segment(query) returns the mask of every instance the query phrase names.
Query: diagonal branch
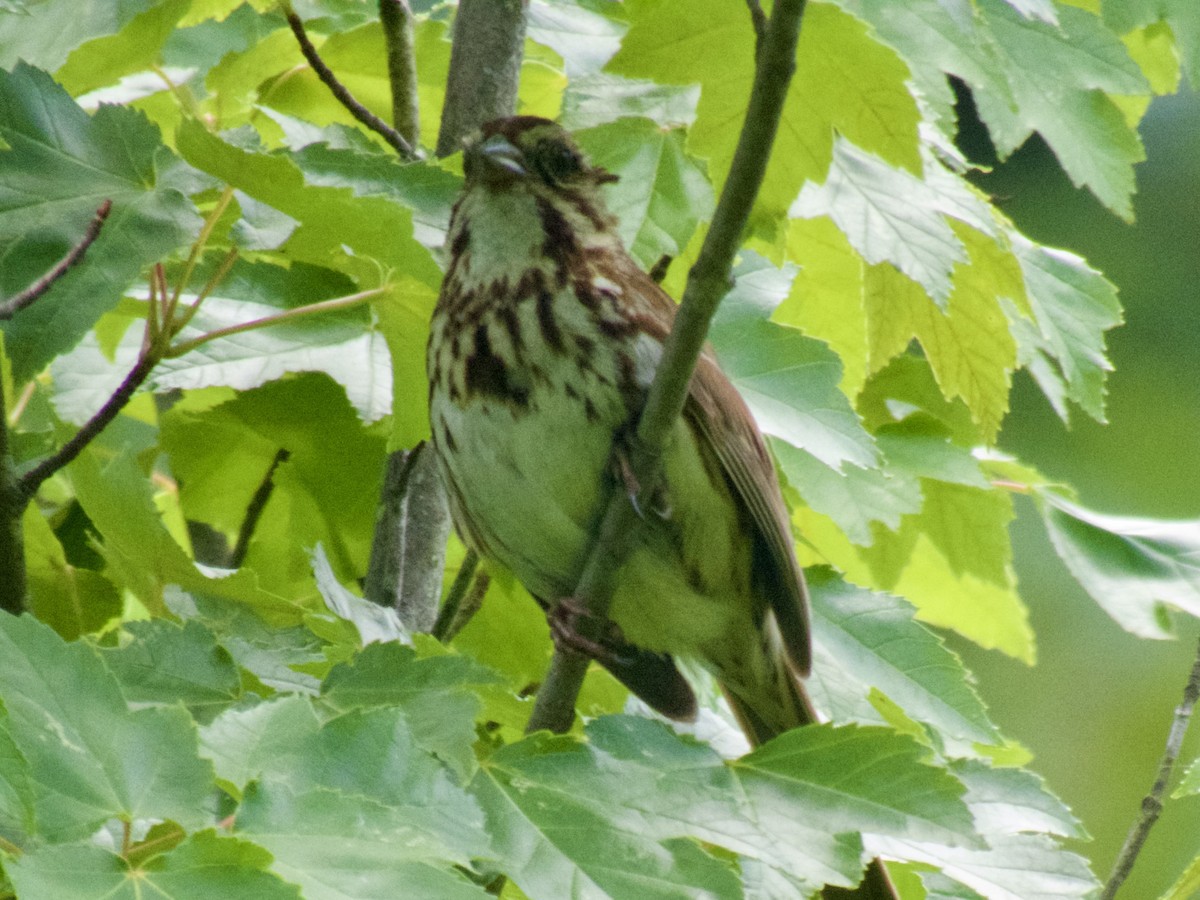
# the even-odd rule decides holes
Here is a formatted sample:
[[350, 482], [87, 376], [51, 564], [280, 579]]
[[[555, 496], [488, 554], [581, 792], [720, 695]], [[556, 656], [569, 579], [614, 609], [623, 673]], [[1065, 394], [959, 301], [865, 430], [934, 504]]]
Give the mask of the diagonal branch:
[[88, 249], [97, 238], [111, 210], [112, 204], [111, 200], [105, 200], [100, 206], [79, 242], [45, 275], [20, 293], [0, 304], [0, 320], [11, 319], [16, 313], [29, 306], [47, 292], [52, 285], [83, 259]]
[[[731, 284], [732, 262], [762, 182], [792, 76], [805, 0], [777, 0], [762, 41], [748, 106], [732, 164], [711, 225], [689, 277], [681, 305], [641, 415], [629, 460], [636, 483], [651, 494], [660, 479], [661, 454], [665, 441], [683, 409], [692, 372], [705, 340], [710, 320]], [[630, 552], [640, 526], [636, 510], [621, 489], [613, 490], [575, 594], [592, 616], [606, 618], [611, 601], [615, 574]], [[589, 662], [587, 657], [569, 650], [557, 649], [526, 730], [566, 731], [573, 721], [575, 701]]]
[[155, 354], [143, 352], [123, 381], [97, 412], [57, 451], [23, 474], [18, 480], [21, 492], [26, 501], [34, 495], [45, 480], [74, 460], [85, 447], [114, 419], [129, 401], [159, 360]]
[[358, 121], [383, 137], [405, 161], [414, 161], [417, 155], [412, 145], [397, 131], [361, 104], [337, 78], [321, 58], [308, 36], [302, 20], [289, 6], [285, 5], [286, 18], [305, 58], [314, 71], [335, 97]]
[[1200, 696], [1200, 646], [1184, 689], [1183, 698], [1176, 710], [1155, 780], [1149, 793], [1142, 801], [1139, 815], [1130, 830], [1114, 865], [1113, 871], [1101, 895], [1101, 900], [1112, 900], [1130, 873], [1151, 830], [1161, 814], [1163, 807], [1163, 797], [1182, 746], [1190, 720]]

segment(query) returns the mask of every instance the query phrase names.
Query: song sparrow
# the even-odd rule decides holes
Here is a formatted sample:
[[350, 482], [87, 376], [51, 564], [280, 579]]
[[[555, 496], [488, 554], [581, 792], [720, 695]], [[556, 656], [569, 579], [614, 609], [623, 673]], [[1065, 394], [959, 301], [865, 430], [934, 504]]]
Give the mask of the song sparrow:
[[[581, 573], [604, 499], [615, 483], [620, 490], [621, 443], [634, 426], [675, 314], [675, 304], [625, 252], [600, 190], [616, 176], [589, 164], [567, 131], [547, 120], [525, 116], [490, 122], [464, 153], [466, 184], [451, 216], [448, 267], [432, 321], [427, 357], [432, 435], [457, 529], [473, 550], [508, 567], [542, 605], [570, 596]], [[617, 573], [610, 616], [617, 628], [593, 648], [596, 658], [653, 708], [678, 719], [695, 715], [695, 695], [674, 664], [675, 656], [696, 659], [714, 674], [753, 745], [815, 718], [800, 681], [811, 665], [807, 596], [775, 470], [751, 414], [708, 351], [699, 359], [684, 411], [664, 452], [664, 488], [645, 509], [634, 552]], [[882, 868], [874, 862], [860, 891], [827, 896], [893, 897]], [[571, 629], [560, 624], [555, 633], [569, 638]]]
[[[509, 567], [535, 597], [548, 602], [570, 595], [580, 574], [622, 437], [634, 425], [676, 306], [625, 252], [599, 191], [614, 176], [588, 164], [567, 132], [545, 119], [519, 117], [490, 123], [465, 156], [466, 187], [453, 213], [448, 240], [449, 264], [433, 318], [428, 354], [432, 432], [458, 529], [474, 550]], [[713, 670], [756, 743], [813, 718], [796, 678], [810, 667], [805, 590], [771, 459], [743, 401], [706, 353], [693, 379], [684, 419], [677, 423], [664, 460], [665, 488], [616, 584], [610, 616], [622, 635], [621, 645], [598, 658], [650, 705], [672, 717], [693, 714], [695, 699], [670, 657], [693, 656]]]

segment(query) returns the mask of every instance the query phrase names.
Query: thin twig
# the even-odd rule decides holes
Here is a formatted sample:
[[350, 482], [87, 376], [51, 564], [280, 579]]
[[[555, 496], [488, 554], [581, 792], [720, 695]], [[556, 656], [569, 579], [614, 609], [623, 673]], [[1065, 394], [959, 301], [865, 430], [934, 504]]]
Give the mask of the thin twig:
[[360, 122], [383, 137], [405, 161], [412, 161], [418, 158], [413, 148], [401, 134], [361, 104], [337, 78], [320, 57], [308, 36], [302, 20], [290, 7], [285, 6], [287, 20], [299, 44], [302, 53], [313, 70], [340, 103]]
[[479, 557], [473, 550], [468, 549], [446, 599], [441, 608], [431, 633], [435, 637], [444, 642], [449, 641], [453, 627], [478, 567]]
[[87, 251], [97, 238], [111, 210], [112, 202], [106, 199], [100, 206], [79, 242], [45, 275], [16, 296], [0, 303], [0, 320], [11, 319], [16, 313], [32, 304], [49, 290], [52, 285], [83, 259]]
[[1157, 821], [1163, 809], [1163, 798], [1184, 740], [1191, 716], [1200, 697], [1200, 645], [1198, 645], [1197, 654], [1183, 692], [1183, 699], [1176, 709], [1155, 780], [1148, 795], [1142, 801], [1139, 815], [1133, 824], [1119, 853], [1111, 875], [1101, 895], [1101, 900], [1112, 900], [1132, 870], [1151, 829]]
[[392, 98], [392, 124], [412, 148], [419, 146], [419, 110], [415, 48], [414, 43], [414, 18], [408, 0], [379, 0], [380, 19], [386, 45], [389, 80]]
[[78, 455], [122, 410], [159, 360], [152, 354], [142, 354], [125, 378], [104, 404], [76, 433], [73, 437], [56, 452], [22, 475], [19, 480], [21, 491], [26, 500], [32, 497], [45, 480], [75, 459]]
[[[757, 62], [754, 82], [731, 168], [698, 258], [689, 274], [684, 296], [641, 415], [629, 459], [636, 483], [651, 494], [659, 482], [662, 448], [681, 413], [687, 394], [691, 375], [707, 335], [709, 322], [730, 286], [732, 262], [762, 182], [792, 76], [805, 0], [777, 0]], [[611, 601], [616, 572], [628, 556], [641, 526], [636, 512], [622, 488], [612, 491], [596, 538], [574, 595], [597, 618], [606, 618]], [[526, 730], [567, 731], [573, 720], [575, 702], [590, 660], [584, 655], [562, 648], [556, 651]]]
[[236, 569], [241, 567], [245, 559], [250, 541], [274, 488], [274, 475], [279, 466], [290, 458], [290, 451], [282, 447], [276, 453], [263, 478], [247, 506], [237, 538], [229, 556], [229, 568]]
[[490, 586], [491, 576], [487, 571], [479, 571], [470, 586], [469, 590], [453, 610], [453, 615], [448, 617], [445, 626], [443, 635], [440, 639], [446, 643], [452, 641], [466, 626], [481, 607], [485, 596]]

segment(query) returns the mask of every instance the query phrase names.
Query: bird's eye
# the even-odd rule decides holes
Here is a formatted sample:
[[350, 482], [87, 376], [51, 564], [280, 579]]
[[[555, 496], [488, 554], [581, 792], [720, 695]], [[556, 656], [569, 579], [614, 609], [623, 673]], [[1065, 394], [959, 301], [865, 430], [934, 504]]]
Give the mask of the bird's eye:
[[582, 169], [583, 163], [579, 153], [569, 146], [558, 142], [547, 142], [540, 147], [537, 155], [539, 166], [543, 175], [548, 181], [556, 183], [564, 181], [579, 173]]

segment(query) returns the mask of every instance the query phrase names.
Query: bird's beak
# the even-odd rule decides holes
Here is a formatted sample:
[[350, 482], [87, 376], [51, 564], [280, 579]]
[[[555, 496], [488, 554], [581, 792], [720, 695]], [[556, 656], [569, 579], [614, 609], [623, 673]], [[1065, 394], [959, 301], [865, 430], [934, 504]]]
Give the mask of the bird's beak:
[[523, 163], [523, 154], [517, 147], [501, 134], [495, 134], [482, 143], [477, 149], [480, 159], [491, 166], [502, 169], [519, 177], [527, 176], [527, 171]]

